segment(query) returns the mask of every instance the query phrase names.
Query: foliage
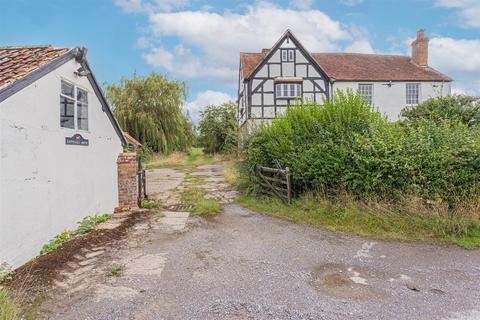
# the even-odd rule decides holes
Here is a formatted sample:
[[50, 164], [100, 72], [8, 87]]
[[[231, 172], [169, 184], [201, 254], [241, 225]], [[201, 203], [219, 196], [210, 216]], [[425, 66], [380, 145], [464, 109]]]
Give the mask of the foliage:
[[141, 207], [147, 209], [154, 209], [161, 208], [162, 206], [162, 204], [160, 202], [156, 201], [143, 200], [141, 204]]
[[207, 106], [205, 110], [201, 112], [201, 119], [198, 127], [199, 131], [199, 139], [200, 145], [204, 147], [204, 151], [208, 153], [218, 153], [229, 154], [234, 152], [237, 147], [237, 137], [238, 127], [236, 117], [236, 106], [232, 103], [227, 103], [217, 106], [213, 105]]
[[20, 308], [15, 302], [10, 293], [4, 288], [0, 288], [0, 320], [10, 320], [19, 319], [20, 317]]
[[55, 250], [62, 246], [66, 243], [72, 239], [73, 233], [72, 231], [64, 231], [57, 235], [46, 244], [43, 246], [40, 252], [40, 255], [43, 255]]
[[[326, 101], [323, 106], [306, 104], [300, 104], [288, 109], [284, 117], [274, 120], [271, 125], [262, 127], [258, 133], [251, 138], [247, 151], [247, 168], [251, 171], [256, 164], [272, 166], [276, 160], [283, 166], [291, 169], [296, 194], [313, 191], [332, 197], [344, 191], [359, 198], [397, 199], [407, 195], [416, 195], [427, 201], [446, 203], [451, 207], [466, 201], [478, 200], [480, 193], [480, 134], [478, 130], [470, 130], [465, 124], [457, 122], [441, 122], [426, 120], [403, 123], [390, 123], [356, 94], [338, 92], [331, 101]], [[252, 173], [252, 183], [256, 182]]]
[[93, 228], [97, 224], [110, 220], [114, 216], [111, 214], [104, 214], [102, 215], [88, 216], [83, 219], [77, 223], [79, 226], [77, 230], [72, 231], [66, 230], [57, 235], [41, 248], [40, 255], [46, 254], [59, 248], [69, 241], [78, 236], [84, 234]]
[[410, 106], [403, 109], [401, 115], [410, 121], [427, 120], [432, 120], [438, 122], [448, 120], [459, 121], [471, 127], [480, 127], [480, 98], [471, 96], [461, 95], [450, 95], [448, 96], [433, 98], [428, 100], [415, 106]]
[[469, 219], [464, 219], [460, 217], [453, 217], [432, 215], [431, 210], [418, 204], [414, 206], [408, 206], [415, 200], [409, 199], [408, 203], [393, 205], [389, 203], [374, 202], [370, 203], [352, 199], [345, 195], [338, 196], [334, 199], [307, 194], [295, 200], [292, 205], [287, 205], [277, 199], [265, 198], [259, 198], [246, 195], [238, 199], [238, 203], [261, 213], [295, 222], [323, 228], [332, 231], [348, 232], [361, 236], [379, 239], [410, 241], [432, 241], [457, 244], [465, 248], [480, 248], [480, 224]]
[[9, 265], [5, 263], [0, 263], [0, 285], [10, 278], [14, 275], [14, 273]]
[[194, 215], [205, 216], [213, 216], [221, 212], [221, 208], [220, 204], [216, 201], [211, 199], [202, 199], [195, 203], [195, 204], [191, 210], [191, 211]]
[[144, 163], [148, 162], [153, 158], [154, 154], [151, 148], [146, 145], [142, 146], [137, 149], [137, 154], [141, 162]]
[[119, 277], [123, 274], [123, 270], [122, 266], [113, 266], [109, 272], [108, 272], [107, 276], [114, 277]]
[[187, 118], [182, 112], [181, 107], [185, 100], [186, 94], [185, 82], [171, 81], [164, 76], [153, 72], [147, 77], [142, 78], [135, 74], [131, 79], [122, 79], [119, 84], [108, 84], [107, 89], [107, 97], [114, 107], [114, 111], [121, 127], [141, 143], [154, 151], [168, 154], [174, 151], [186, 151], [191, 145], [193, 134], [192, 127]]
[[108, 214], [89, 216], [85, 217], [82, 221], [78, 222], [79, 227], [78, 228], [74, 233], [75, 234], [83, 234], [89, 231], [90, 230], [97, 224], [110, 220], [113, 216], [112, 214], [106, 213]]

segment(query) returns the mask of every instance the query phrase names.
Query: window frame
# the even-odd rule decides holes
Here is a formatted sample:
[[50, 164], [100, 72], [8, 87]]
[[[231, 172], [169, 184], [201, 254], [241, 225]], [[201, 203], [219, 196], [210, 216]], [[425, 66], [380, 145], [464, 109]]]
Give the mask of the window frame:
[[[281, 62], [295, 62], [296, 53], [296, 49], [280, 49], [281, 51]], [[290, 55], [291, 53], [292, 55], [292, 56]]]
[[[419, 82], [409, 82], [405, 83], [405, 102], [407, 106], [414, 106], [419, 104], [420, 103], [421, 91], [421, 83]], [[416, 92], [416, 102], [412, 102], [412, 101], [411, 97], [409, 100], [409, 93], [411, 94], [412, 93], [411, 89], [410, 92], [408, 87], [413, 85], [417, 87]]]
[[[62, 114], [60, 113], [59, 117], [60, 121], [60, 129], [72, 130], [76, 131], [89, 132], [90, 127], [89, 112], [89, 99], [90, 91], [83, 87], [77, 85], [71, 81], [61, 77], [60, 82], [60, 98], [65, 98], [73, 101], [73, 106], [74, 112], [73, 116], [74, 120], [73, 119], [74, 124], [73, 128], [67, 127], [62, 126], [61, 121]], [[87, 112], [86, 123], [87, 129], [80, 129], [78, 123], [78, 106], [79, 102], [81, 103], [85, 103]], [[73, 87], [73, 97], [67, 95], [62, 92], [62, 84], [65, 83]], [[86, 95], [86, 101], [78, 101], [78, 90], [84, 91]], [[61, 104], [61, 99], [60, 102]]]
[[[275, 85], [275, 98], [278, 99], [301, 99], [303, 95], [303, 87], [302, 83], [294, 82], [276, 82]], [[291, 95], [292, 91], [292, 85], [293, 87], [293, 91], [294, 95]]]
[[[358, 88], [357, 88], [359, 95], [369, 103], [369, 105], [373, 105], [374, 95], [374, 87], [373, 83], [358, 83]], [[361, 86], [364, 87], [369, 87], [370, 89], [369, 99], [366, 99], [366, 96], [362, 94], [363, 90], [361, 90]]]

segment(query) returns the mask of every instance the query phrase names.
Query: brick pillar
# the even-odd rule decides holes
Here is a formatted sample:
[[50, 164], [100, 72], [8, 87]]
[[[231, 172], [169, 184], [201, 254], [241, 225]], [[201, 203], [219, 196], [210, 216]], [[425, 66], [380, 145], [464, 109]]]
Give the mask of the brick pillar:
[[115, 210], [115, 212], [120, 212], [138, 208], [137, 200], [138, 190], [137, 165], [137, 156], [135, 152], [120, 153], [117, 160], [118, 178], [118, 190], [119, 202], [118, 206]]

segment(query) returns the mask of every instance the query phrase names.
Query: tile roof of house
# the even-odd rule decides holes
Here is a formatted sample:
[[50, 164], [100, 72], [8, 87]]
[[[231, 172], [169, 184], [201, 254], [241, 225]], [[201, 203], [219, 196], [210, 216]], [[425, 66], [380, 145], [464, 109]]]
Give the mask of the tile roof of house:
[[46, 45], [44, 46], [22, 46], [0, 47], [0, 88], [10, 84], [20, 79], [28, 74], [53, 60], [58, 57], [68, 52], [71, 49], [65, 48], [55, 48]]
[[[421, 67], [411, 62], [411, 57], [407, 56], [372, 54], [344, 53], [311, 53], [312, 56], [329, 77], [335, 78], [336, 80], [351, 81], [452, 81], [452, 79], [430, 67]], [[261, 63], [267, 52], [262, 53], [241, 53], [241, 59], [242, 71], [245, 78], [249, 76], [256, 66]]]

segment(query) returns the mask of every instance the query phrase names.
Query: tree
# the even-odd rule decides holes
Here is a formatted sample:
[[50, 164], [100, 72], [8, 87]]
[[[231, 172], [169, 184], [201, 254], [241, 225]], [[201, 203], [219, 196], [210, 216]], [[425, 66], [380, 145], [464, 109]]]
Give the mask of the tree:
[[131, 79], [122, 79], [120, 83], [107, 85], [107, 97], [113, 106], [115, 115], [121, 127], [144, 145], [150, 148], [155, 152], [168, 153], [175, 151], [186, 151], [191, 145], [193, 132], [191, 124], [181, 109], [186, 97], [185, 82], [168, 80], [164, 75], [153, 73], [146, 77], [139, 77], [135, 73]]
[[435, 98], [426, 100], [426, 101], [415, 106], [407, 107], [401, 111], [401, 115], [406, 118], [407, 121], [426, 120], [441, 121], [450, 120], [459, 121], [467, 125], [472, 128], [480, 126], [480, 98], [471, 96], [461, 95], [450, 95], [448, 96]]
[[201, 118], [198, 129], [199, 129], [199, 139], [200, 145], [204, 147], [205, 152], [210, 153], [215, 153], [217, 152], [226, 154], [234, 152], [237, 147], [237, 140], [238, 126], [236, 118], [236, 106], [232, 103], [226, 103], [218, 106], [213, 105], [207, 106], [205, 110], [200, 113]]

